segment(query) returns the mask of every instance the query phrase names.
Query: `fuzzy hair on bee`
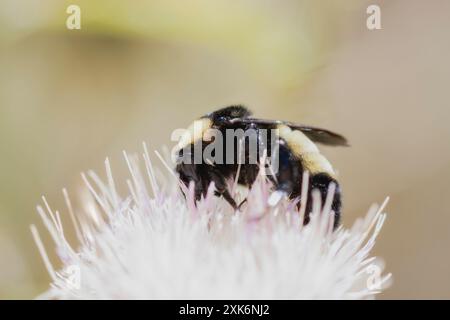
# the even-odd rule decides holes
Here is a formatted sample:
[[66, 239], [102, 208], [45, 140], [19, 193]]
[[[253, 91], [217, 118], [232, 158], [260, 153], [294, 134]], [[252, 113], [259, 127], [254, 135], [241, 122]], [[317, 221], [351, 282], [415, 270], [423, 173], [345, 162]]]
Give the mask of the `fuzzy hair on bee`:
[[[322, 198], [326, 198], [330, 184], [335, 184], [332, 206], [335, 216], [335, 228], [339, 225], [341, 213], [341, 191], [336, 174], [331, 164], [320, 152], [315, 142], [331, 146], [348, 146], [347, 140], [342, 136], [328, 130], [279, 120], [270, 120], [253, 118], [251, 112], [243, 106], [237, 105], [223, 108], [207, 114], [193, 122], [181, 137], [175, 150], [177, 161], [176, 170], [182, 183], [187, 186], [194, 184], [195, 198], [198, 200], [205, 195], [211, 183], [214, 183], [215, 194], [224, 198], [237, 211], [246, 201], [237, 204], [228, 187], [230, 179], [236, 179], [238, 184], [249, 187], [253, 184], [261, 168], [266, 163], [261, 163], [262, 159], [270, 158], [276, 154], [277, 167], [272, 174], [267, 176], [274, 186], [274, 192], [268, 201], [275, 203], [284, 196], [294, 200], [300, 200], [303, 176], [306, 170], [309, 174], [308, 199], [306, 200], [305, 223], [309, 222], [309, 213], [312, 209], [312, 193], [316, 190], [321, 194]], [[215, 146], [213, 161], [194, 161], [195, 151], [200, 150], [202, 154], [210, 151], [212, 144], [217, 142], [219, 134], [221, 141], [220, 147]], [[258, 155], [263, 154], [267, 157], [258, 157], [250, 146], [252, 141], [258, 146]], [[234, 132], [238, 131], [246, 133], [239, 139], [238, 135], [229, 135], [229, 131]], [[206, 138], [212, 129], [217, 133], [213, 138]], [[275, 144], [268, 144], [262, 137], [268, 140], [275, 141]], [[232, 144], [231, 150], [227, 147]]]

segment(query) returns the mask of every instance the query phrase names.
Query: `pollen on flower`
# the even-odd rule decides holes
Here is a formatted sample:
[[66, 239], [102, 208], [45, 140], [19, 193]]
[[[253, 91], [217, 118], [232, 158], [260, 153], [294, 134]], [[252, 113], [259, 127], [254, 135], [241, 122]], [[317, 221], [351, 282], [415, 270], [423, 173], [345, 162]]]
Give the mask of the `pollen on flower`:
[[[142, 162], [123, 153], [129, 169], [128, 194], [122, 196], [117, 192], [109, 161], [105, 161], [107, 179], [104, 183], [93, 171], [83, 176], [86, 186], [82, 212], [74, 212], [67, 191], [63, 191], [67, 207], [78, 241], [77, 246], [67, 243], [59, 211], [52, 211], [44, 197], [44, 208], [38, 206], [38, 211], [55, 244], [55, 249], [63, 265], [60, 270], [55, 270], [46, 253], [35, 226], [31, 230], [51, 279], [49, 289], [37, 298], [50, 299], [362, 299], [372, 298], [388, 286], [391, 274], [383, 275], [382, 260], [369, 256], [386, 216], [383, 212], [386, 201], [380, 206], [372, 206], [365, 218], [358, 220], [350, 230], [341, 227], [333, 231], [334, 214], [331, 209], [333, 194], [332, 187], [326, 199], [321, 199], [319, 194], [315, 195], [309, 223], [304, 226], [305, 204], [298, 205], [272, 192], [272, 186], [262, 174], [249, 190], [242, 190], [231, 181], [231, 189], [235, 198], [248, 200], [240, 211], [234, 211], [228, 203], [214, 195], [214, 185], [210, 186], [208, 194], [196, 203], [192, 186], [181, 191], [176, 177], [166, 182], [159, 182], [145, 144]], [[303, 187], [303, 192], [307, 192], [307, 182]]]

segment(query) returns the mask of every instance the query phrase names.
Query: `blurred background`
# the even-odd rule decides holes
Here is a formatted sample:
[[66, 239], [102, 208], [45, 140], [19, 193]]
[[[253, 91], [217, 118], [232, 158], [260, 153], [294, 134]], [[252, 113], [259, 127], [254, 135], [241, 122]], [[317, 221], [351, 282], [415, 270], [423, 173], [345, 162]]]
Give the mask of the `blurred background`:
[[[449, 1], [392, 0], [386, 1], [338, 0], [244, 0], [239, 2], [222, 0], [159, 0], [125, 1], [1, 0], [0, 12], [0, 298], [32, 298], [47, 288], [49, 278], [31, 236], [28, 225], [36, 223], [50, 252], [52, 245], [34, 209], [44, 194], [53, 207], [65, 212], [61, 190], [65, 186], [74, 199], [81, 184], [80, 172], [92, 169], [103, 174], [103, 161], [108, 155], [117, 178], [126, 175], [121, 150], [140, 153], [142, 140], [153, 150], [165, 145], [171, 147], [170, 134], [173, 129], [185, 127], [195, 118], [218, 107], [239, 103], [248, 105], [258, 117], [284, 119], [324, 127], [342, 133], [350, 140], [351, 148], [321, 148], [339, 172], [344, 194], [344, 225], [349, 226], [375, 202], [380, 203], [389, 194], [388, 218], [377, 243], [375, 253], [385, 259], [387, 271], [394, 274], [394, 283], [380, 298], [450, 298], [450, 210], [442, 201], [450, 198], [450, 114], [448, 91], [450, 80]], [[382, 29], [369, 31], [366, 26], [367, 8], [370, 3], [380, 5]], [[81, 30], [66, 29], [67, 8], [71, 3], [81, 7]]]

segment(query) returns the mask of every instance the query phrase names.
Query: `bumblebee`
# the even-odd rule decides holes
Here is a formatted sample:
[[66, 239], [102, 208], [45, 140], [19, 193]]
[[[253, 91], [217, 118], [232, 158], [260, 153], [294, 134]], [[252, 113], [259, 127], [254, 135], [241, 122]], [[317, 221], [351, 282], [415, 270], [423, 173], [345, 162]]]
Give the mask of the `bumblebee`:
[[[238, 184], [249, 187], [253, 184], [261, 168], [261, 156], [256, 156], [250, 147], [252, 140], [258, 147], [258, 155], [264, 154], [266, 159], [276, 154], [277, 158], [277, 168], [268, 177], [273, 183], [277, 195], [285, 195], [291, 199], [300, 198], [303, 175], [304, 170], [309, 172], [308, 198], [306, 202], [305, 223], [309, 222], [309, 214], [312, 208], [312, 190], [318, 190], [324, 200], [327, 194], [329, 184], [334, 183], [336, 187], [332, 204], [332, 209], [335, 214], [335, 228], [339, 224], [341, 209], [341, 192], [334, 169], [330, 163], [320, 152], [315, 142], [331, 146], [348, 146], [347, 141], [344, 137], [328, 130], [284, 121], [259, 119], [252, 117], [250, 111], [245, 107], [238, 105], [223, 108], [210, 113], [193, 122], [181, 137], [175, 149], [175, 156], [177, 160], [176, 170], [182, 183], [187, 186], [193, 181], [196, 201], [205, 195], [211, 182], [214, 182], [215, 194], [224, 198], [237, 211], [244, 201], [238, 205], [228, 189], [228, 180], [237, 179]], [[195, 161], [195, 153], [197, 149], [202, 154], [210, 152], [212, 161], [200, 156], [200, 161]], [[236, 135], [230, 135], [229, 131], [234, 132], [238, 131], [244, 132], [244, 136], [239, 140]], [[213, 137], [206, 138], [209, 130], [215, 130]], [[221, 142], [211, 153], [211, 145], [220, 141]], [[262, 136], [276, 143], [263, 143]]]

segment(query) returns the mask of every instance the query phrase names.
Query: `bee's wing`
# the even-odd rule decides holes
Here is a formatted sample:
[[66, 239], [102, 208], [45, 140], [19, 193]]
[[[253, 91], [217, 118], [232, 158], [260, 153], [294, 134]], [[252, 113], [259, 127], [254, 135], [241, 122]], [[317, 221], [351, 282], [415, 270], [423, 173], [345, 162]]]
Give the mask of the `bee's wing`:
[[349, 146], [346, 138], [341, 135], [328, 130], [311, 126], [303, 125], [285, 121], [275, 120], [271, 120], [248, 118], [244, 118], [242, 119], [233, 119], [233, 122], [250, 123], [255, 123], [260, 125], [264, 125], [271, 126], [279, 124], [283, 124], [293, 129], [302, 131], [305, 135], [313, 141], [319, 143], [326, 145], [333, 146]]
[[349, 146], [347, 139], [343, 136], [329, 130], [310, 126], [305, 125], [301, 125], [288, 122], [284, 123], [293, 129], [300, 130], [309, 138], [313, 141], [319, 143], [326, 145], [333, 146]]

